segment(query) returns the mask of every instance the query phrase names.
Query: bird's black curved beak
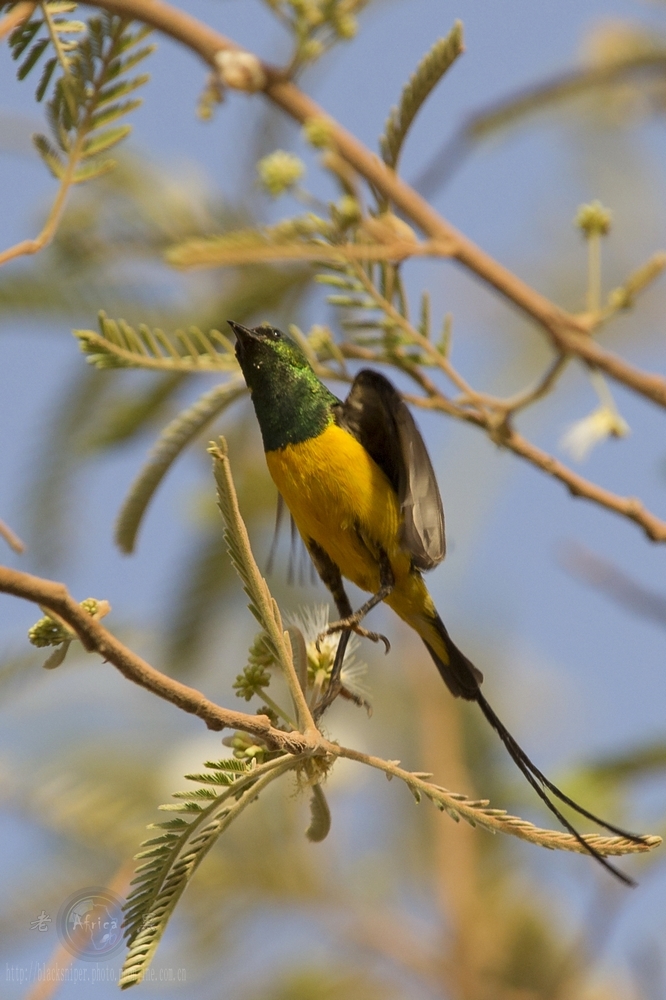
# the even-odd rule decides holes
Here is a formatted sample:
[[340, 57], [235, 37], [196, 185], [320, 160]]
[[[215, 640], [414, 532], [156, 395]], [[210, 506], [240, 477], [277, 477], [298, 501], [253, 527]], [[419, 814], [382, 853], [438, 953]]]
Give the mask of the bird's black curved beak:
[[239, 361], [241, 361], [246, 348], [251, 340], [257, 339], [252, 330], [241, 325], [231, 320], [227, 320], [228, 324], [236, 336], [236, 354]]
[[232, 329], [238, 340], [242, 341], [249, 337], [254, 337], [253, 331], [232, 320], [227, 320], [228, 324]]

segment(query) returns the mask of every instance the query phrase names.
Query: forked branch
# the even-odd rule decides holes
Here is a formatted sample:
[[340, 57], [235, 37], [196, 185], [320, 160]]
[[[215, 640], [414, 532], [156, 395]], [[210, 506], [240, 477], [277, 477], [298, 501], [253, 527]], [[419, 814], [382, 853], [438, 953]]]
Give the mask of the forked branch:
[[[452, 816], [493, 831], [507, 833], [541, 846], [583, 853], [584, 849], [570, 834], [541, 829], [502, 810], [490, 808], [487, 800], [470, 801], [466, 796], [452, 792], [428, 780], [429, 776], [402, 770], [395, 761], [386, 761], [337, 744], [327, 739], [316, 730], [303, 733], [283, 731], [272, 726], [268, 718], [223, 708], [210, 701], [199, 691], [161, 673], [123, 644], [96, 619], [92, 617], [71, 597], [63, 584], [0, 566], [0, 591], [27, 600], [56, 614], [75, 632], [86, 650], [97, 653], [129, 679], [186, 712], [199, 716], [211, 730], [237, 729], [250, 734], [272, 749], [294, 756], [302, 755], [327, 757], [331, 761], [343, 757], [383, 771], [389, 777], [397, 777], [408, 785], [417, 799], [423, 795]], [[601, 854], [618, 855], [648, 851], [662, 843], [659, 836], [645, 836], [639, 843], [624, 838], [590, 835], [586, 838]]]

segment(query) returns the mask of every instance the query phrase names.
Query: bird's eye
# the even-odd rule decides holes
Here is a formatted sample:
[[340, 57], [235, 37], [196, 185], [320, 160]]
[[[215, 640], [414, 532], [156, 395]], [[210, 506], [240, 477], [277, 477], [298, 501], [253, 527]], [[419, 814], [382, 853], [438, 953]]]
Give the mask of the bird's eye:
[[276, 340], [281, 339], [282, 335], [279, 330], [266, 324], [256, 328], [256, 332], [265, 339], [269, 339]]

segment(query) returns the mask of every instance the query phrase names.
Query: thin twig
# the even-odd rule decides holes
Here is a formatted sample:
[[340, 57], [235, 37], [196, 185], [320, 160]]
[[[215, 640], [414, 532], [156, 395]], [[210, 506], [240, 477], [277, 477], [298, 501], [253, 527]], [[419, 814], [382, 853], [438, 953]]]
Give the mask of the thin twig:
[[508, 449], [564, 484], [573, 496], [590, 500], [611, 511], [633, 521], [642, 528], [649, 539], [656, 542], [666, 542], [666, 522], [647, 510], [641, 500], [635, 497], [622, 497], [588, 480], [525, 438], [516, 430], [504, 423], [493, 426], [479, 413], [459, 408], [451, 401], [437, 396], [423, 397], [405, 394], [406, 400], [422, 408], [436, 410], [454, 415], [487, 431], [497, 445]]
[[69, 594], [65, 585], [5, 567], [0, 567], [0, 591], [25, 599], [56, 613], [77, 635], [86, 650], [96, 652], [118, 669], [128, 679], [187, 712], [201, 717], [209, 729], [219, 731], [226, 728], [242, 730], [264, 741], [267, 745], [293, 754], [307, 752], [329, 752], [323, 747], [319, 747], [315, 739], [298, 733], [287, 733], [272, 727], [267, 716], [251, 715], [223, 708], [210, 701], [198, 691], [161, 673], [119, 641], [97, 620], [84, 611]]
[[[575, 472], [563, 463], [528, 440], [511, 426], [508, 417], [543, 395], [557, 378], [568, 360], [565, 354], [556, 359], [536, 386], [513, 397], [502, 399], [474, 393], [474, 398], [497, 410], [493, 414], [480, 407], [471, 408], [444, 396], [418, 367], [405, 365], [404, 369], [426, 392], [426, 397], [403, 393], [405, 400], [421, 408], [437, 410], [474, 425], [485, 431], [498, 446], [506, 448], [564, 484], [573, 496], [590, 500], [611, 511], [633, 521], [643, 529], [649, 539], [656, 542], [666, 542], [666, 522], [647, 510], [641, 500], [635, 497], [623, 497], [598, 485]], [[378, 352], [345, 342], [340, 346], [345, 356], [381, 363], [390, 363], [390, 359]], [[329, 377], [339, 378], [339, 374], [328, 372]]]
[[16, 533], [4, 522], [0, 519], [0, 535], [14, 552], [21, 555], [25, 550], [25, 545]]
[[[303, 124], [312, 119], [325, 118], [329, 125], [332, 145], [340, 156], [430, 238], [447, 245], [451, 256], [541, 325], [559, 350], [577, 355], [591, 365], [661, 406], [666, 407], [666, 378], [634, 367], [616, 355], [601, 348], [589, 335], [590, 323], [561, 309], [506, 268], [448, 223], [414, 190], [350, 133], [343, 128], [278, 70], [257, 60], [266, 81], [264, 94], [294, 119]], [[127, 18], [143, 21], [175, 39], [199, 54], [209, 65], [214, 66], [217, 53], [225, 50], [238, 51], [239, 46], [189, 14], [160, 0], [96, 0], [89, 5], [103, 8]]]
[[508, 415], [512, 415], [542, 398], [549, 392], [570, 360], [567, 355], [559, 354], [538, 380], [535, 385], [504, 399], [498, 398], [493, 400], [492, 405], [502, 410]]
[[39, 4], [30, 0], [24, 0], [14, 6], [0, 21], [0, 41], [13, 32], [18, 27], [30, 18]]
[[32, 255], [39, 252], [51, 242], [55, 234], [63, 212], [68, 192], [72, 184], [75, 171], [79, 160], [80, 146], [78, 142], [70, 154], [66, 169], [60, 181], [58, 192], [52, 206], [44, 226], [38, 236], [32, 239], [25, 239], [1, 252], [0, 253], [0, 266], [21, 256]]
[[466, 400], [479, 407], [483, 408], [483, 397], [472, 388], [454, 367], [447, 358], [398, 311], [389, 300], [382, 295], [361, 266], [355, 265], [354, 273], [370, 296], [374, 299], [379, 308], [416, 344], [424, 350], [432, 363], [441, 369], [456, 387], [463, 393]]
[[[422, 409], [433, 409], [473, 425], [485, 431], [498, 446], [506, 448], [564, 484], [573, 496], [589, 500], [615, 513], [632, 520], [643, 529], [649, 539], [656, 542], [666, 541], [666, 522], [650, 512], [638, 498], [621, 496], [601, 487], [577, 473], [551, 455], [530, 442], [514, 429], [507, 418], [547, 390], [549, 382], [557, 378], [567, 358], [556, 360], [537, 386], [507, 400], [480, 395], [487, 405], [498, 404], [498, 412], [490, 415], [481, 409], [465, 406], [444, 396], [418, 367], [404, 365], [404, 370], [425, 392], [426, 396], [402, 393], [406, 401]], [[340, 346], [345, 357], [383, 364], [392, 363], [383, 353], [344, 341]], [[328, 369], [325, 377], [341, 380], [339, 373]]]

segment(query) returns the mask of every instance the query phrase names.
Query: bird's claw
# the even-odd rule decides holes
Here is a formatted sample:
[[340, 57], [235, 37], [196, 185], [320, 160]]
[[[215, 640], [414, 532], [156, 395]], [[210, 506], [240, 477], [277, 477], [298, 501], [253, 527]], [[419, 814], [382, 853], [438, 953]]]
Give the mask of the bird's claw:
[[320, 633], [317, 638], [315, 644], [318, 652], [320, 652], [320, 643], [326, 636], [347, 630], [353, 631], [356, 634], [371, 641], [376, 642], [383, 641], [385, 648], [385, 653], [388, 654], [391, 648], [389, 640], [385, 635], [365, 629], [359, 622], [355, 615], [330, 624], [327, 629]]

